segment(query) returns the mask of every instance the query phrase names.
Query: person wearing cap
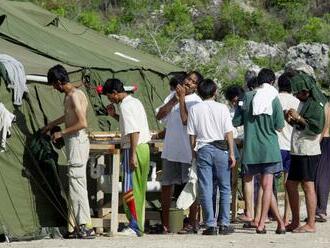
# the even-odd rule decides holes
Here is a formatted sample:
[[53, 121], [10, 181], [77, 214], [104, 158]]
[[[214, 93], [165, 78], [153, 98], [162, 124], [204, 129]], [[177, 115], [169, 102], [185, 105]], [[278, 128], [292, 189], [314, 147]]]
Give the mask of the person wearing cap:
[[123, 156], [122, 166], [124, 178], [123, 181], [123, 201], [126, 214], [129, 223], [128, 227], [123, 230], [120, 234], [127, 235], [142, 236], [144, 232], [146, 194], [147, 186], [147, 181], [150, 164], [150, 154], [148, 142], [151, 138], [146, 113], [141, 101], [125, 92], [123, 83], [118, 79], [108, 79], [103, 87], [103, 92], [111, 102], [117, 105], [118, 109], [118, 114], [113, 104], [107, 105], [107, 113], [119, 122], [121, 134], [121, 144]]

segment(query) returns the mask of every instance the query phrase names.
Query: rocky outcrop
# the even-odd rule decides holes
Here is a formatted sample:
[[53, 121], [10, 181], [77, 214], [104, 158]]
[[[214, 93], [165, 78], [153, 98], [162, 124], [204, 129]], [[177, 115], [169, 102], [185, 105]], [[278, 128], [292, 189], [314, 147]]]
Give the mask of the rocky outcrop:
[[138, 38], [134, 39], [132, 39], [124, 35], [121, 35], [112, 34], [108, 35], [109, 38], [113, 38], [113, 39], [117, 40], [122, 43], [132, 47], [135, 48], [137, 48], [142, 44], [142, 40]]
[[321, 79], [325, 79], [328, 73], [329, 57], [329, 46], [325, 44], [315, 43], [308, 44], [306, 43], [301, 43], [301, 44], [288, 48], [287, 61], [291, 63], [304, 63], [312, 67], [316, 71], [318, 75]]
[[281, 49], [280, 49], [278, 45], [274, 45], [272, 46], [265, 43], [259, 43], [252, 41], [247, 41], [246, 44], [247, 51], [250, 57], [270, 57], [272, 58], [282, 56], [280, 57], [284, 57], [285, 55], [285, 51]]
[[[255, 58], [267, 58], [277, 60], [285, 61], [285, 68], [288, 68], [301, 70], [323, 81], [330, 81], [328, 77], [330, 76], [329, 67], [329, 46], [325, 44], [315, 43], [308, 44], [302, 43], [296, 46], [293, 46], [288, 49], [280, 45], [272, 45], [264, 43], [259, 43], [252, 41], [246, 41], [245, 48], [240, 51], [235, 51], [233, 56], [222, 54], [224, 43], [218, 41], [208, 40], [199, 41], [192, 39], [183, 39], [178, 41], [164, 59], [169, 62], [188, 68], [197, 68], [200, 66], [206, 66], [210, 63], [214, 66], [216, 66], [218, 71], [225, 69], [231, 78], [237, 74], [237, 70], [250, 70], [258, 72], [261, 68], [256, 63]], [[141, 39], [131, 39], [123, 35], [108, 35], [113, 38], [125, 44], [139, 49], [143, 42]], [[277, 74], [281, 72], [280, 70]]]

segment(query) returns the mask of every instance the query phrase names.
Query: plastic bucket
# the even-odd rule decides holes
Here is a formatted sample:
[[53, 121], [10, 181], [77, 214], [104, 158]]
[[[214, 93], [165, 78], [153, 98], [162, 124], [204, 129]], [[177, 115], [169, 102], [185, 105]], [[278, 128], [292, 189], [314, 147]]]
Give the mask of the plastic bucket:
[[184, 210], [175, 208], [170, 208], [169, 211], [169, 231], [172, 233], [176, 233], [182, 229], [183, 227], [184, 214]]

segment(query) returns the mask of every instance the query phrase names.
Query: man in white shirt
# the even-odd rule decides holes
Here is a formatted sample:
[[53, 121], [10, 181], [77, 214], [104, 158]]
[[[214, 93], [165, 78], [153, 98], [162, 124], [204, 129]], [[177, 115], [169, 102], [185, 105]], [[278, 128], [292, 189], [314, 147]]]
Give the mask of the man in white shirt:
[[117, 114], [113, 105], [111, 103], [107, 108], [108, 114], [119, 121], [121, 133], [122, 142], [123, 162], [122, 160], [124, 177], [123, 184], [123, 200], [126, 214], [129, 221], [129, 226], [125, 229], [123, 233], [128, 235], [133, 234], [133, 235], [142, 236], [144, 231], [145, 210], [145, 206], [147, 179], [150, 165], [150, 154], [148, 142], [150, 141], [150, 133], [145, 109], [140, 101], [125, 92], [123, 84], [119, 79], [108, 79], [103, 88], [103, 94], [106, 94], [110, 101], [118, 105], [119, 114]]
[[[162, 211], [162, 221], [165, 233], [167, 232], [169, 223], [169, 210], [171, 202], [172, 191], [174, 185], [182, 185], [188, 182], [188, 170], [191, 165], [192, 155], [190, 147], [189, 137], [187, 133], [186, 125], [188, 117], [188, 110], [194, 105], [202, 101], [198, 95], [194, 93], [202, 77], [198, 72], [189, 72], [182, 85], [180, 83], [176, 88], [176, 92], [170, 100], [160, 108], [157, 114], [157, 119], [160, 120], [166, 118], [166, 133], [164, 141], [164, 145], [162, 155], [163, 162], [162, 171], [162, 193], [161, 197]], [[178, 233], [182, 234], [197, 233], [197, 230], [195, 229], [197, 208], [195, 203], [190, 208], [189, 218], [191, 223]]]
[[204, 219], [207, 229], [203, 231], [203, 235], [216, 235], [217, 231], [216, 227], [217, 223], [214, 216], [213, 202], [212, 198], [213, 188], [213, 179], [215, 178], [220, 190], [220, 221], [219, 234], [228, 234], [234, 231], [230, 224], [231, 182], [231, 170], [235, 165], [236, 162], [234, 153], [233, 126], [229, 110], [226, 105], [214, 101], [217, 88], [216, 84], [211, 79], [205, 79], [198, 86], [198, 93], [204, 101], [195, 105], [189, 110], [187, 130], [191, 140], [191, 148], [196, 151], [197, 171], [199, 187], [199, 196], [203, 211]]
[[[290, 147], [291, 149], [291, 142], [293, 127], [286, 122], [285, 121], [285, 125], [281, 132], [277, 132], [279, 145], [280, 147], [282, 159], [283, 169], [284, 174], [283, 183], [285, 189], [285, 187], [291, 162]], [[283, 111], [286, 111], [290, 109], [294, 109], [297, 110], [300, 101], [295, 97], [291, 93], [291, 88], [290, 79], [291, 75], [288, 73], [284, 73], [279, 77], [278, 81], [279, 95], [278, 95]], [[285, 190], [285, 203], [283, 220], [285, 225], [289, 225], [289, 219], [290, 209], [287, 191]]]

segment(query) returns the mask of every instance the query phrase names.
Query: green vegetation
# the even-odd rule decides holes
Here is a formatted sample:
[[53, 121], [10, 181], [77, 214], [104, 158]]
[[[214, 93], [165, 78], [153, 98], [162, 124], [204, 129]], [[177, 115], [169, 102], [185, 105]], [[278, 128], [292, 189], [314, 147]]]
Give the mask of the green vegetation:
[[[218, 84], [222, 87], [232, 84], [242, 84], [246, 68], [241, 68], [240, 60], [245, 48], [244, 44], [246, 40], [270, 43], [280, 43], [285, 47], [295, 45], [301, 42], [320, 42], [330, 45], [330, 2], [326, 0], [223, 0], [219, 6], [213, 6], [210, 0], [29, 0], [57, 14], [79, 22], [86, 26], [106, 35], [113, 34], [125, 35], [131, 38], [139, 38], [143, 41], [139, 48], [165, 59], [170, 58], [179, 40], [192, 38], [198, 40], [211, 39], [221, 41], [224, 45], [217, 54], [212, 57], [210, 62], [205, 65], [197, 64], [195, 58], [185, 57], [181, 65], [186, 69], [199, 69], [206, 77], [219, 78]], [[280, 58], [259, 58], [252, 58], [253, 63], [262, 67], [269, 67], [276, 71], [283, 69], [284, 61]], [[236, 60], [237, 64], [228, 65], [228, 61]]]

